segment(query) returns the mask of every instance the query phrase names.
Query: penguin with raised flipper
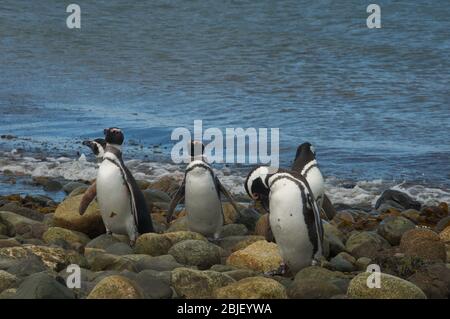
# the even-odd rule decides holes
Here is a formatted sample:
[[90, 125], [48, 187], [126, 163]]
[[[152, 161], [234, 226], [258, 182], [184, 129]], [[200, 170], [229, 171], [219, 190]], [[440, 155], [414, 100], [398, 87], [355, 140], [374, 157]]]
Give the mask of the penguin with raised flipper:
[[[131, 173], [125, 165], [122, 158], [121, 146], [124, 140], [124, 136], [121, 130], [113, 127], [104, 130], [106, 145], [102, 163], [99, 168], [96, 181], [96, 194], [103, 221], [108, 233], [128, 235], [130, 241], [130, 245], [133, 246], [139, 234], [153, 232], [153, 224], [143, 195]], [[80, 206], [80, 214], [84, 213], [87, 206]], [[81, 202], [87, 202], [90, 198], [86, 200]], [[87, 195], [93, 198], [92, 195]]]
[[190, 143], [190, 157], [191, 161], [188, 165], [185, 171], [185, 175], [181, 185], [171, 201], [167, 216], [167, 221], [170, 222], [174, 211], [177, 204], [184, 198], [185, 207], [187, 215], [187, 222], [189, 230], [200, 233], [211, 239], [218, 239], [224, 222], [223, 210], [221, 200], [221, 193], [225, 195], [238, 213], [238, 208], [231, 195], [226, 189], [215, 174], [211, 167], [207, 164], [203, 155], [204, 149], [204, 145], [200, 142], [194, 141]]

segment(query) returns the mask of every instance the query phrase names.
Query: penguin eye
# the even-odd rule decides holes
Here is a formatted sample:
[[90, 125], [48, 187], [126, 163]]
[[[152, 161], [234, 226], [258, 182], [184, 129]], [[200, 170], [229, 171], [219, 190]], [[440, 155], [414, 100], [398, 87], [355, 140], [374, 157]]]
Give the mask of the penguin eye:
[[257, 193], [253, 193], [252, 195], [255, 200], [259, 198], [259, 195]]

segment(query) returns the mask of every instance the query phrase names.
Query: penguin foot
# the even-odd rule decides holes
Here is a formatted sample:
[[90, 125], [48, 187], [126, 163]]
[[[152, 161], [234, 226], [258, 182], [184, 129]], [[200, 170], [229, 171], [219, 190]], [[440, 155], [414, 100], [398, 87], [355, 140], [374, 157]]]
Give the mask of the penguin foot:
[[282, 263], [278, 268], [278, 269], [270, 271], [264, 273], [264, 275], [269, 276], [274, 276], [278, 275], [282, 276], [286, 274], [288, 269], [286, 264]]
[[113, 234], [112, 231], [108, 230], [106, 230], [106, 234], [108, 235], [112, 235]]
[[136, 243], [136, 240], [130, 240], [129, 244], [131, 248], [135, 248], [134, 247]]

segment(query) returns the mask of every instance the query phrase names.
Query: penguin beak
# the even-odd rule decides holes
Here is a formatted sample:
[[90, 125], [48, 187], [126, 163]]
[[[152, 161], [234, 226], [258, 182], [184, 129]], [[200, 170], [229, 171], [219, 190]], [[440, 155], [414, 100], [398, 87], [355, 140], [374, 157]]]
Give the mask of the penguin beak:
[[92, 142], [88, 140], [84, 141], [83, 140], [82, 145], [84, 145], [90, 147], [92, 147]]

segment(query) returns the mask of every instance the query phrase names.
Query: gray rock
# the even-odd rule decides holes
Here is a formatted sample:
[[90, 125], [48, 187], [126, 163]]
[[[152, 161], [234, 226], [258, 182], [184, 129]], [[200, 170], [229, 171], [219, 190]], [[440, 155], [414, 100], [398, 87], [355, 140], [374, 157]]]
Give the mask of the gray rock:
[[415, 228], [415, 224], [407, 218], [399, 216], [389, 216], [382, 221], [378, 226], [377, 233], [383, 237], [392, 245], [398, 245], [403, 234], [407, 231]]
[[341, 252], [333, 258], [332, 258], [330, 262], [334, 269], [338, 271], [345, 272], [351, 272], [355, 270], [356, 269], [355, 265], [356, 261], [356, 259], [347, 253], [345, 252]]
[[48, 270], [48, 268], [39, 257], [31, 255], [27, 257], [28, 258], [18, 260], [15, 264], [7, 269], [8, 272], [15, 275], [19, 277], [25, 277], [33, 274], [36, 273]]
[[185, 216], [177, 218], [174, 222], [171, 223], [169, 227], [166, 231], [167, 232], [187, 231], [189, 231], [189, 228], [187, 222], [187, 217]]
[[342, 294], [342, 292], [337, 286], [330, 282], [310, 279], [306, 279], [302, 281], [294, 281], [294, 283], [288, 287], [287, 292], [288, 297], [292, 299], [328, 299], [336, 295]]
[[261, 216], [255, 209], [247, 208], [243, 208], [245, 209], [240, 210], [236, 221], [237, 224], [241, 224], [245, 225], [248, 229], [252, 231], [256, 229], [255, 228], [256, 224]]
[[0, 292], [2, 292], [7, 289], [15, 287], [18, 284], [19, 280], [16, 276], [8, 272], [1, 270], [0, 271]]
[[[299, 271], [296, 275], [292, 284], [297, 285], [301, 284], [299, 287], [303, 290], [304, 286], [302, 282], [309, 280], [313, 281], [324, 282], [331, 284], [338, 288], [341, 293], [346, 293], [348, 285], [352, 276], [346, 275], [344, 273], [337, 271], [332, 271], [321, 267], [315, 266], [310, 266]], [[334, 295], [338, 294], [333, 291]], [[292, 293], [297, 289], [291, 291]]]
[[157, 275], [155, 275], [153, 271], [149, 270], [145, 270], [136, 275], [135, 281], [142, 290], [145, 298], [152, 299], [166, 299], [172, 297], [172, 290], [170, 286], [170, 280], [166, 280]]
[[243, 236], [247, 235], [248, 231], [247, 227], [245, 225], [241, 224], [227, 224], [229, 225], [224, 225], [220, 233], [220, 238], [231, 236]]
[[90, 186], [82, 184], [83, 185], [76, 188], [72, 190], [68, 196], [71, 197], [78, 196], [76, 195], [84, 194], [88, 188]]
[[365, 232], [354, 233], [349, 237], [346, 243], [346, 249], [350, 254], [356, 258], [362, 257], [366, 257], [373, 258], [380, 250], [389, 248], [390, 244], [381, 236], [374, 232], [370, 232], [364, 231]]
[[382, 204], [388, 202], [386, 201], [390, 201], [390, 204], [395, 203], [400, 207], [400, 210], [413, 209], [420, 210], [421, 206], [421, 203], [412, 199], [410, 196], [405, 193], [396, 190], [392, 190], [391, 189], [384, 191], [380, 197], [377, 201], [375, 205], [375, 209], [379, 209]]
[[133, 254], [133, 249], [127, 244], [120, 242], [119, 243], [115, 243], [111, 245], [108, 246], [105, 251], [110, 254], [117, 255], [126, 255]]
[[112, 235], [104, 234], [95, 238], [88, 243], [87, 242], [86, 248], [102, 249], [106, 249], [107, 247], [117, 243], [120, 243], [121, 241]]
[[197, 266], [201, 269], [207, 269], [213, 265], [221, 262], [221, 248], [211, 243], [200, 240], [188, 240], [177, 243], [169, 249], [169, 254], [175, 257], [175, 258], [179, 263], [187, 265]]
[[166, 203], [170, 203], [171, 199], [171, 197], [166, 193], [162, 191], [155, 189], [147, 189], [143, 191], [144, 196], [146, 200], [152, 203], [162, 202]]
[[361, 257], [357, 259], [355, 265], [358, 270], [362, 271], [366, 271], [368, 266], [372, 263], [372, 259], [371, 259], [367, 257]]
[[146, 270], [165, 271], [170, 271], [176, 268], [183, 267], [183, 265], [177, 262], [175, 258], [171, 255], [163, 255], [154, 257], [147, 256], [137, 261], [135, 266], [137, 272]]
[[210, 269], [211, 271], [222, 272], [226, 272], [231, 271], [239, 269], [235, 267], [230, 265], [216, 264], [217, 265], [213, 265]]
[[223, 272], [225, 274], [237, 281], [238, 281], [245, 278], [259, 276], [257, 275], [261, 275], [261, 274], [255, 271], [248, 269], [236, 269], [234, 270]]
[[63, 187], [63, 191], [67, 194], [69, 194], [73, 191], [79, 187], [87, 187], [87, 185], [83, 183], [79, 182], [68, 182], [70, 183], [66, 183]]
[[31, 275], [25, 279], [22, 283], [18, 288], [16, 294], [13, 298], [20, 299], [75, 299], [75, 294], [68, 288], [49, 275], [43, 272]]

